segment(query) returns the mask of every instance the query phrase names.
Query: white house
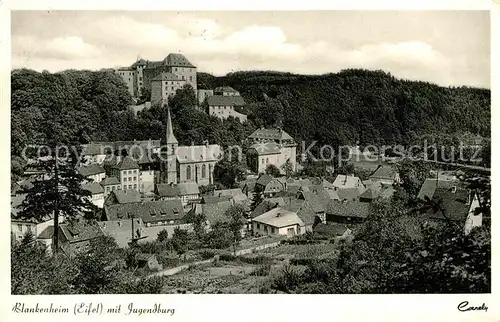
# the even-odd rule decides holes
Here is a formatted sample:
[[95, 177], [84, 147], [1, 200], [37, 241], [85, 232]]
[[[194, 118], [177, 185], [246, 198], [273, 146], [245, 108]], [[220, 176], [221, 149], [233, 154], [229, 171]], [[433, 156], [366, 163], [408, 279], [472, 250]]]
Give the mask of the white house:
[[100, 208], [103, 208], [105, 199], [104, 196], [104, 190], [102, 186], [98, 183], [94, 182], [90, 182], [92, 183], [87, 183], [82, 185], [82, 188], [91, 192], [90, 201], [95, 205]]
[[305, 224], [297, 214], [297, 213], [278, 207], [264, 213], [252, 219], [252, 229], [254, 234], [263, 235], [275, 236], [279, 235], [291, 237], [297, 235], [305, 234]]

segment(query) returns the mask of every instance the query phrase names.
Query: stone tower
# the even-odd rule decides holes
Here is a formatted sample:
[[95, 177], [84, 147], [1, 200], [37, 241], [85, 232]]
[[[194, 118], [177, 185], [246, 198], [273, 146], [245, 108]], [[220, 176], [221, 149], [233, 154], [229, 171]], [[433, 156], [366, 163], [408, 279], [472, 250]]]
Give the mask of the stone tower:
[[162, 160], [161, 164], [162, 182], [165, 183], [169, 183], [177, 184], [177, 160], [176, 151], [178, 146], [178, 142], [173, 133], [173, 131], [170, 113], [170, 109], [167, 105], [167, 117], [166, 136], [165, 145], [162, 150]]

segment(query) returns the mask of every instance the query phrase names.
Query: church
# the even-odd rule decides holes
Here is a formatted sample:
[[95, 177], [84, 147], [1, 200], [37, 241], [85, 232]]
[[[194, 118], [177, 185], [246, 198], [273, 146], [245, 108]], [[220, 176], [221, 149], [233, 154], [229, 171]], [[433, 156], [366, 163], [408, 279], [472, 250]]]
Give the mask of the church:
[[160, 154], [160, 183], [174, 184], [188, 182], [195, 182], [200, 186], [214, 184], [213, 174], [215, 165], [222, 156], [222, 151], [220, 146], [215, 144], [211, 145], [207, 143], [203, 145], [179, 146], [173, 130], [170, 113], [170, 109], [167, 105], [167, 122], [165, 142], [162, 145], [162, 150]]

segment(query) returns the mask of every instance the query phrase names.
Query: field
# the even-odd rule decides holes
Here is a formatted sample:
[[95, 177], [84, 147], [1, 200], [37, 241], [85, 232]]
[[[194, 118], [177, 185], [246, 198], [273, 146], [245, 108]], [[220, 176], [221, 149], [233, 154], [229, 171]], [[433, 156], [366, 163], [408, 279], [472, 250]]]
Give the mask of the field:
[[196, 293], [247, 294], [272, 293], [270, 286], [274, 277], [278, 274], [284, 265], [291, 265], [294, 269], [299, 271], [304, 270], [306, 266], [298, 264], [303, 260], [309, 260], [326, 256], [334, 256], [335, 244], [323, 244], [297, 245], [284, 245], [241, 256], [221, 256], [219, 261], [192, 267], [168, 278], [163, 293]]

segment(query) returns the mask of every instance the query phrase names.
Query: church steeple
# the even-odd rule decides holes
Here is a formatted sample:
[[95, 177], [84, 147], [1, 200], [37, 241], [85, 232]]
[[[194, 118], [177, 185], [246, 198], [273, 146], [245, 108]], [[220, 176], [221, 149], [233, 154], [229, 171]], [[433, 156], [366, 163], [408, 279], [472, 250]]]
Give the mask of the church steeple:
[[166, 137], [166, 143], [169, 144], [178, 144], [178, 142], [173, 133], [173, 129], [171, 119], [170, 113], [170, 109], [168, 105], [167, 106], [167, 118]]

